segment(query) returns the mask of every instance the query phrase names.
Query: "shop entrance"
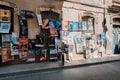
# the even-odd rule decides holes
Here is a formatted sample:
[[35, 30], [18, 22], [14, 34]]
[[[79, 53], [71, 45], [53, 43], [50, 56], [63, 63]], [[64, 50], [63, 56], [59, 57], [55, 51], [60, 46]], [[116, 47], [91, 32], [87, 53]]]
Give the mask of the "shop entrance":
[[[59, 18], [59, 13], [58, 13], [51, 11], [42, 11], [40, 12], [42, 17], [43, 23], [43, 25], [46, 23], [44, 22], [48, 20], [48, 22], [46, 26], [44, 27], [46, 28], [41, 27], [40, 37], [43, 38], [44, 42], [44, 47], [41, 48], [42, 52], [45, 51], [46, 51], [46, 54], [42, 53], [41, 56], [42, 59], [43, 57], [47, 60], [57, 60], [58, 58], [58, 54], [56, 50], [55, 42], [55, 38], [58, 37], [60, 38], [60, 30], [57, 30], [55, 24], [57, 20], [58, 22]], [[50, 34], [54, 31], [52, 31], [53, 29], [53, 27], [55, 31], [56, 30], [58, 34], [59, 35], [54, 34]], [[44, 56], [45, 55], [47, 56]]]
[[115, 24], [113, 26], [113, 53], [115, 54], [119, 54], [120, 52], [120, 18], [114, 18], [113, 20]]

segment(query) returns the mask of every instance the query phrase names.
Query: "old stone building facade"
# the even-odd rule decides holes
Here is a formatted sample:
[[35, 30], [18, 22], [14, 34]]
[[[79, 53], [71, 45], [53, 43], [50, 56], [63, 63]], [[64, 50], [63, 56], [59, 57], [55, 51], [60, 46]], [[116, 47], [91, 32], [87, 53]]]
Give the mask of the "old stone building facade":
[[[42, 17], [46, 18], [46, 16], [48, 17], [52, 15], [55, 18], [60, 20], [69, 21], [73, 21], [80, 22], [88, 20], [90, 17], [93, 21], [93, 35], [103, 34], [104, 32], [105, 27], [107, 27], [106, 35], [107, 39], [106, 48], [106, 54], [111, 54], [115, 52], [115, 47], [117, 44], [119, 49], [120, 41], [120, 35], [119, 37], [120, 31], [120, 0], [33, 0], [0, 0], [0, 5], [2, 5], [10, 7], [14, 9], [13, 13], [14, 13], [13, 25], [14, 29], [14, 33], [19, 37], [19, 25], [18, 16], [20, 15], [20, 11], [23, 10], [29, 10], [34, 12], [35, 14], [35, 16], [31, 19], [27, 19], [28, 23], [28, 38], [31, 39], [35, 39], [36, 37], [37, 34], [38, 36], [41, 32], [41, 29], [38, 23], [36, 15], [37, 14], [41, 13], [42, 15]], [[82, 56], [80, 55], [76, 55], [76, 54], [72, 56], [76, 59], [78, 59]], [[76, 53], [75, 47], [73, 47], [73, 53]], [[116, 30], [118, 29], [117, 33], [115, 33], [115, 29]], [[114, 41], [116, 38], [117, 36], [117, 40], [116, 42]], [[47, 12], [47, 13], [44, 12], [48, 11]], [[50, 14], [48, 13], [51, 12]]]

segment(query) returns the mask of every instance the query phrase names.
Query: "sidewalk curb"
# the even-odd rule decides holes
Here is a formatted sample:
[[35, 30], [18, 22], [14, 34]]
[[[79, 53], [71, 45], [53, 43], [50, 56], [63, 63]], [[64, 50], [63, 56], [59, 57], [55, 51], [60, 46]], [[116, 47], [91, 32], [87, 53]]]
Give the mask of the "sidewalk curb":
[[48, 68], [38, 69], [26, 70], [17, 72], [7, 73], [0, 74], [0, 78], [14, 76], [23, 75], [28, 74], [37, 73], [49, 71], [62, 70], [60, 69], [64, 70], [62, 69], [68, 69], [82, 67], [89, 66], [102, 64], [114, 62], [116, 62], [120, 61], [120, 59], [116, 59], [114, 60], [102, 61], [90, 63], [86, 63], [74, 65], [63, 65], [65, 66], [62, 65], [58, 67], [59, 66], [55, 67]]

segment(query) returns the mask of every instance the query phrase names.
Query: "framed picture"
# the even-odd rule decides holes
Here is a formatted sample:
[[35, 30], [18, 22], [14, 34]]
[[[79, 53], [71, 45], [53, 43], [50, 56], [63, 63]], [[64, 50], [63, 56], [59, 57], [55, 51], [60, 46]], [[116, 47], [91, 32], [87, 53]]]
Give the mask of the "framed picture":
[[1, 22], [0, 25], [0, 33], [9, 33], [11, 24], [10, 22]]

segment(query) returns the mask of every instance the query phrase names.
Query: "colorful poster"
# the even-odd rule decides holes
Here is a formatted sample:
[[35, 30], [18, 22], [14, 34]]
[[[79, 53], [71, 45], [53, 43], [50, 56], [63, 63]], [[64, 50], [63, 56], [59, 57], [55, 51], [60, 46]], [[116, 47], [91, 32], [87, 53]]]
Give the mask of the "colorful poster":
[[53, 28], [50, 28], [50, 35], [53, 36], [58, 36], [58, 33], [55, 27], [51, 27]]
[[69, 31], [62, 31], [62, 37], [68, 37], [69, 35]]
[[11, 23], [7, 22], [1, 22], [0, 25], [0, 33], [9, 33], [10, 31], [10, 29]]
[[78, 22], [73, 22], [72, 25], [73, 25], [72, 28], [73, 31], [78, 31], [79, 30], [79, 26]]
[[67, 42], [67, 39], [68, 41], [69, 31], [62, 31], [62, 40], [66, 40]]
[[11, 55], [19, 55], [20, 54], [18, 48], [18, 46], [16, 45], [11, 44]]
[[20, 57], [20, 61], [25, 61], [27, 58], [27, 51], [20, 51], [21, 55]]
[[9, 48], [2, 48], [1, 52], [2, 54], [1, 53], [2, 59], [3, 64], [5, 62], [7, 62], [13, 60], [14, 58], [15, 57], [11, 56], [11, 49]]
[[62, 21], [60, 20], [56, 20], [55, 25], [55, 26], [57, 30], [61, 30], [62, 28]]
[[19, 50], [28, 50], [28, 38], [19, 38]]
[[68, 21], [62, 21], [62, 30], [68, 30]]
[[51, 28], [55, 27], [55, 19], [54, 18], [50, 18], [48, 24], [47, 28]]
[[48, 29], [45, 27], [47, 27], [49, 20], [50, 19], [45, 19], [44, 21], [43, 19], [42, 29]]
[[91, 33], [93, 33], [93, 22], [88, 22], [88, 31]]
[[28, 50], [27, 57], [26, 63], [27, 62], [31, 62], [35, 61], [35, 51], [33, 50]]
[[10, 10], [1, 9], [1, 16], [0, 14], [2, 21], [9, 21], [10, 23], [10, 14], [11, 16]]

